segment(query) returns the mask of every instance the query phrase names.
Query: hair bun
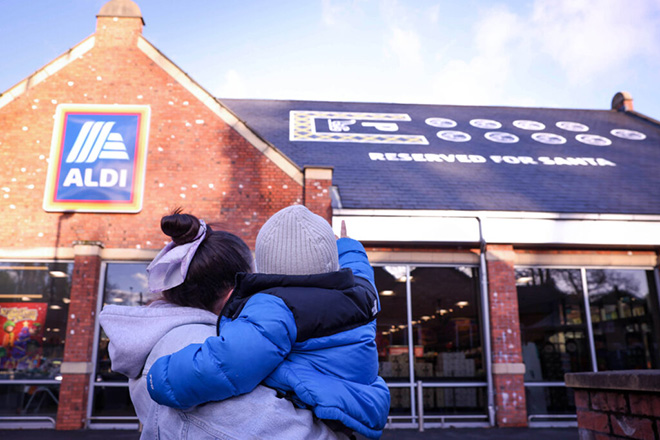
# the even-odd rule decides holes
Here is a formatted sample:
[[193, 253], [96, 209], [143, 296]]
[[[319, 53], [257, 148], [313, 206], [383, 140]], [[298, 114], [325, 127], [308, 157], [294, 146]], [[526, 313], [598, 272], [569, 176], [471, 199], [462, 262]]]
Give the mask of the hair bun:
[[177, 245], [188, 243], [194, 240], [198, 232], [200, 226], [200, 222], [195, 216], [188, 214], [181, 214], [177, 209], [172, 215], [164, 216], [161, 220], [161, 228], [164, 233], [172, 238], [172, 241]]

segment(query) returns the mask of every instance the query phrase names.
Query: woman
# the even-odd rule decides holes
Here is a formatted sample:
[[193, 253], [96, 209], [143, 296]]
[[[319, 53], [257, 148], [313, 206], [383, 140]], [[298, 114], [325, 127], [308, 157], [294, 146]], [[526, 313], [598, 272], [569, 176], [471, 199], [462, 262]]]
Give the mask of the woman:
[[236, 272], [252, 272], [252, 255], [246, 244], [235, 235], [222, 231], [214, 231], [202, 221], [193, 216], [176, 212], [161, 219], [161, 230], [173, 240], [158, 255], [148, 268], [150, 290], [163, 296], [144, 307], [106, 306], [100, 314], [100, 322], [110, 340], [109, 349], [113, 370], [128, 376], [130, 394], [139, 419], [143, 425], [142, 438], [179, 439], [346, 439], [343, 434], [333, 432], [325, 424], [314, 417], [311, 411], [297, 408], [289, 401], [278, 397], [273, 389], [259, 386], [250, 393], [221, 402], [214, 402], [183, 411], [159, 405], [150, 398], [147, 389], [146, 373], [157, 359], [177, 351], [193, 343], [202, 343], [209, 337], [217, 335], [216, 326], [219, 314], [232, 292]]

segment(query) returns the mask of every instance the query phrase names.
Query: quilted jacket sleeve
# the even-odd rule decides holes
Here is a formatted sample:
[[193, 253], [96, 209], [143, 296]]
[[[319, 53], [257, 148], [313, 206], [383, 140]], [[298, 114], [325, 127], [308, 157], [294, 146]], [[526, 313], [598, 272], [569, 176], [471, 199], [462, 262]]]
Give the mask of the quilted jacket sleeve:
[[[337, 242], [339, 258], [339, 264], [341, 268], [350, 268], [353, 272], [354, 276], [360, 277], [369, 281], [376, 293], [377, 291], [375, 284], [374, 270], [370, 264], [368, 258], [366, 251], [363, 246], [359, 241], [349, 238], [339, 238]], [[378, 310], [380, 310], [380, 305], [378, 302]], [[377, 294], [375, 299], [378, 299]]]
[[160, 404], [179, 409], [185, 409], [205, 402], [222, 400], [252, 391], [260, 382], [278, 366], [287, 355], [296, 339], [297, 331], [293, 315], [280, 298], [265, 294], [255, 294], [247, 303], [238, 318], [224, 321], [220, 328], [220, 336], [208, 338], [203, 344], [193, 344], [175, 353], [158, 359], [149, 371], [147, 380], [149, 393], [152, 399]]

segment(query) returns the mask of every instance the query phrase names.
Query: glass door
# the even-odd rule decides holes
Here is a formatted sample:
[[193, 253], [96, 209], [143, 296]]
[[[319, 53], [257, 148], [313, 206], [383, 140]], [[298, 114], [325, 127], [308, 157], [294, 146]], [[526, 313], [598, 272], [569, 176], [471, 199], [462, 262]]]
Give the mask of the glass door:
[[382, 310], [378, 320], [378, 338], [380, 373], [390, 387], [392, 399], [390, 416], [393, 423], [417, 425], [419, 413], [423, 413], [425, 425], [431, 427], [435, 424], [487, 422], [486, 378], [482, 344], [481, 310], [479, 298], [479, 278], [477, 268], [464, 266], [444, 267], [400, 265], [375, 267], [376, 285], [379, 290]]

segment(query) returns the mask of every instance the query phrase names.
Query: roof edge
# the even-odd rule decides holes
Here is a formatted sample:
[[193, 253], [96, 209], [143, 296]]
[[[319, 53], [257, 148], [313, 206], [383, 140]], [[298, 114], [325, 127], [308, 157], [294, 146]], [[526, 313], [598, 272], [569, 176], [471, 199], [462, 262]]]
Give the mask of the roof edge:
[[138, 48], [157, 65], [172, 77], [238, 133], [297, 183], [302, 186], [304, 182], [303, 171], [289, 158], [264, 139], [194, 80], [140, 34], [138, 41]]
[[85, 54], [94, 47], [95, 41], [95, 36], [91, 35], [70, 49], [65, 53], [61, 55], [9, 89], [0, 95], [0, 109], [23, 94], [32, 87], [42, 82], [50, 76], [54, 74]]
[[648, 116], [633, 110], [626, 110], [628, 111], [623, 111], [624, 114], [627, 114], [638, 118], [651, 123], [660, 127], [660, 121]]

